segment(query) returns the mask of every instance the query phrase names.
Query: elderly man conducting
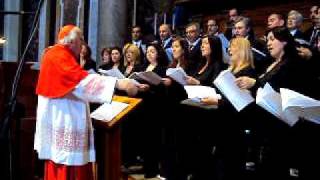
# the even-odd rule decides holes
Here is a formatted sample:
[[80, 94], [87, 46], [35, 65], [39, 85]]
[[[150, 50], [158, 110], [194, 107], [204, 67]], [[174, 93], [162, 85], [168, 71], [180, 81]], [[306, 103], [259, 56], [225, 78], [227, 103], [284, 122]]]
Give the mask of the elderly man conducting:
[[133, 95], [137, 93], [137, 87], [126, 79], [120, 80], [110, 77], [105, 77], [95, 74], [88, 74], [87, 71], [83, 70], [77, 62], [83, 41], [82, 33], [80, 29], [73, 25], [66, 25], [60, 31], [58, 35], [58, 43], [51, 47], [46, 49], [42, 57], [39, 77], [36, 92], [38, 96], [37, 121], [34, 148], [38, 153], [39, 159], [45, 160], [45, 180], [89, 180], [93, 179], [92, 167], [91, 163], [95, 161], [95, 154], [92, 123], [89, 117], [89, 109], [88, 102], [110, 102], [115, 88], [127, 91], [128, 95]]

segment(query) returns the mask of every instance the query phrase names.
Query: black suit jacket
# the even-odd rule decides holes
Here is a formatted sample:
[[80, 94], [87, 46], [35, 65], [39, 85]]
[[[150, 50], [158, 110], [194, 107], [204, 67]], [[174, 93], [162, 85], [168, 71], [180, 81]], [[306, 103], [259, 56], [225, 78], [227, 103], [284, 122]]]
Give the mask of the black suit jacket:
[[[249, 36], [248, 41], [249, 39], [252, 48], [254, 48], [252, 52], [253, 52], [254, 62], [255, 68], [257, 73], [260, 74], [264, 72], [267, 67], [271, 64], [270, 56], [266, 46], [266, 44], [264, 41], [260, 40], [257, 39], [251, 36]], [[264, 55], [260, 54], [263, 53]], [[259, 51], [256, 51], [257, 50]], [[262, 53], [259, 53], [260, 52]]]
[[312, 26], [304, 32], [303, 33], [304, 39], [309, 42], [313, 32], [314, 28], [314, 26]]
[[[171, 38], [169, 42], [167, 44], [166, 43], [164, 47], [162, 43], [162, 45], [163, 49], [167, 49], [172, 47], [173, 39]], [[160, 41], [161, 43], [161, 40]]]
[[189, 51], [189, 55], [188, 60], [189, 60], [188, 64], [188, 68], [190, 73], [191, 74], [195, 73], [197, 66], [198, 68], [198, 62], [199, 64], [201, 57], [202, 59], [201, 50], [201, 45], [202, 41], [201, 40]]
[[280, 62], [271, 70], [262, 75], [258, 78], [254, 87], [254, 91], [252, 92], [256, 92], [257, 88], [260, 87], [264, 86], [265, 83], [269, 83], [275, 90], [279, 92], [280, 88], [287, 88], [301, 93], [306, 92], [307, 92], [309, 88], [307, 84], [306, 84], [308, 80], [309, 76], [305, 72], [307, 69], [307, 64], [305, 60], [301, 59], [298, 55], [294, 56], [289, 55], [285, 54], [282, 61]]
[[305, 39], [305, 37], [302, 31], [298, 30], [297, 30], [295, 34], [293, 35], [294, 39]]
[[212, 86], [212, 84], [213, 80], [217, 77], [222, 70], [226, 69], [226, 64], [222, 63], [220, 64], [216, 62], [213, 62], [210, 64], [208, 66], [200, 75], [199, 72], [202, 69], [206, 62], [206, 60], [202, 59], [202, 61], [201, 61], [196, 69], [196, 71], [195, 73], [190, 76], [192, 76], [198, 80], [199, 80], [201, 85], [208, 86]]

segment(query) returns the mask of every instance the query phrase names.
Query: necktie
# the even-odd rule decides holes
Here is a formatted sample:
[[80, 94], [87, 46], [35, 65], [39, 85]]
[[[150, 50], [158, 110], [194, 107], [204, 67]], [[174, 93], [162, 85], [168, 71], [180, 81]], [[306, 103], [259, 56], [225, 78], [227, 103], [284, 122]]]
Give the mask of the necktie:
[[193, 43], [192, 45], [191, 43], [189, 46], [189, 51], [192, 51], [194, 47]]
[[313, 47], [316, 45], [318, 33], [319, 33], [319, 29], [314, 29], [312, 34], [310, 38], [310, 45]]

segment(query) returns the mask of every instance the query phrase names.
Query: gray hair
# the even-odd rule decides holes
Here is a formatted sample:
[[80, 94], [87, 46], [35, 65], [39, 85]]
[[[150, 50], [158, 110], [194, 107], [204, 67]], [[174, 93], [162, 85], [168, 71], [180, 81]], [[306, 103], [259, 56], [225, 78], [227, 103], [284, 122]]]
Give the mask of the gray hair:
[[302, 23], [304, 18], [302, 14], [299, 12], [295, 10], [291, 10], [288, 14], [288, 18], [290, 16], [295, 16], [298, 22], [298, 23]]
[[60, 44], [65, 44], [63, 45], [69, 44], [77, 38], [78, 38], [80, 32], [81, 32], [80, 28], [76, 27], [74, 27], [69, 33], [68, 35], [67, 35], [62, 39], [58, 41]]
[[235, 20], [234, 24], [241, 22], [243, 22], [247, 29], [248, 28], [252, 28], [252, 23], [250, 18], [242, 16], [240, 16]]
[[186, 29], [192, 26], [195, 26], [198, 33], [200, 33], [200, 24], [197, 22], [192, 22], [188, 24], [185, 29]]

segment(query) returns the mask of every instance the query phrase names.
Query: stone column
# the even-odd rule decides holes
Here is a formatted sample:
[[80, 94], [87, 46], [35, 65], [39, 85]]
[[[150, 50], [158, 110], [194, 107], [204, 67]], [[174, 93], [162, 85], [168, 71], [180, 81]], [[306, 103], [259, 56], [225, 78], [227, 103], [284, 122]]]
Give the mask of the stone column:
[[99, 5], [101, 0], [91, 0], [90, 3], [90, 8], [89, 21], [88, 26], [89, 24], [88, 31], [88, 44], [90, 47], [92, 51], [92, 58], [97, 61], [99, 56], [98, 50], [99, 48], [98, 44], [99, 42], [99, 34], [98, 36], [99, 28], [98, 30], [99, 24], [99, 18], [100, 14], [99, 9]]
[[101, 59], [100, 54], [101, 50], [105, 47], [118, 46], [122, 47], [127, 31], [127, 0], [91, 0], [90, 5], [89, 30], [88, 36], [89, 45], [92, 49], [92, 58], [96, 60], [99, 63]]
[[[21, 32], [22, 22], [21, 24], [22, 19], [21, 15], [10, 14], [6, 14], [4, 17], [4, 36], [7, 40], [7, 41], [3, 47], [3, 59], [6, 61], [18, 61], [20, 55], [21, 43]], [[22, 1], [20, 0], [5, 0], [4, 3], [4, 11], [13, 11], [18, 12], [22, 10]]]
[[73, 24], [83, 29], [83, 25], [84, 17], [83, 18], [84, 12], [84, 6], [85, 0], [57, 0], [56, 13], [56, 34], [57, 34], [61, 26], [68, 24]]
[[49, 44], [49, 40], [50, 24], [51, 6], [50, 8], [51, 0], [47, 0], [43, 2], [41, 9], [40, 15], [39, 30], [39, 36], [38, 55], [38, 62], [39, 60], [40, 62], [43, 51]]

